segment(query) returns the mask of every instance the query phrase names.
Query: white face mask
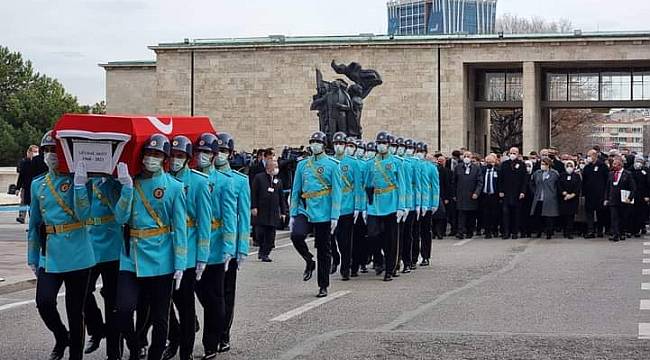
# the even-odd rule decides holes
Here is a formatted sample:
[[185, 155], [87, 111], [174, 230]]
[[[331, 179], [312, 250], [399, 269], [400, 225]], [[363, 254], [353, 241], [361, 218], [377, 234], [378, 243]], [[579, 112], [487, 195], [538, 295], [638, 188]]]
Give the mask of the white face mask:
[[415, 157], [421, 160], [423, 160], [425, 155], [425, 154], [420, 152], [420, 153], [415, 154]]
[[197, 160], [197, 164], [199, 168], [203, 169], [207, 168], [211, 166], [212, 162], [213, 155], [209, 153], [201, 152], [198, 155]]
[[411, 148], [407, 148], [405, 153], [408, 155], [414, 155], [415, 151], [415, 150]]
[[56, 170], [58, 167], [58, 155], [53, 152], [49, 152], [44, 154], [44, 161], [47, 166], [49, 170]]
[[336, 154], [339, 155], [343, 155], [345, 151], [345, 145], [340, 144], [336, 144], [335, 146], [334, 144], [334, 149]]
[[579, 163], [579, 167], [582, 171], [584, 169], [586, 165], [582, 163], [580, 165]]
[[635, 162], [634, 164], [634, 168], [637, 170], [641, 169], [643, 166], [644, 165], [640, 162]]
[[377, 152], [381, 154], [386, 154], [388, 151], [388, 146], [389, 145], [381, 143], [383, 144], [377, 144]]
[[398, 147], [396, 151], [397, 155], [402, 156], [404, 156], [405, 152], [406, 149], [403, 147]]
[[541, 170], [544, 171], [548, 171], [549, 169], [548, 165], [541, 165]]
[[357, 149], [355, 153], [355, 155], [359, 158], [363, 158], [365, 154], [365, 150], [363, 149]]
[[589, 164], [593, 162], [592, 158], [591, 157], [587, 157], [585, 160], [587, 164]]
[[39, 154], [38, 150], [37, 152], [33, 152], [32, 155], [32, 157], [37, 157]]
[[575, 169], [574, 167], [566, 167], [566, 171], [569, 175], [570, 174], [574, 173]]
[[228, 163], [229, 154], [227, 153], [219, 152], [215, 161], [216, 165], [221, 166], [222, 166]]
[[273, 173], [271, 174], [275, 176], [279, 174], [279, 170], [278, 168], [274, 168], [272, 172]]
[[171, 158], [170, 163], [170, 170], [173, 172], [179, 172], [185, 165], [187, 160], [178, 158], [173, 157], [175, 158]]
[[143, 165], [145, 169], [146, 170], [151, 173], [156, 173], [160, 171], [161, 171], [162, 167], [163, 160], [159, 158], [151, 156], [145, 156], [143, 159]]
[[309, 146], [311, 150], [312, 154], [317, 155], [321, 154], [323, 151], [323, 144], [315, 142], [313, 144], [312, 142]]
[[397, 152], [397, 147], [395, 146], [391, 146], [393, 145], [389, 146], [390, 152], [391, 154], [395, 155]]
[[367, 159], [371, 159], [375, 157], [376, 155], [377, 154], [373, 151], [368, 151], [367, 153], [366, 151], [365, 158]]
[[469, 164], [471, 163], [471, 158], [467, 157], [464, 157], [463, 160], [464, 164], [468, 165]]
[[345, 150], [347, 155], [352, 156], [354, 156], [356, 152], [356, 148], [353, 146], [346, 146]]
[[511, 154], [510, 153], [509, 158], [511, 161], [515, 161], [517, 159], [517, 155], [515, 154]]

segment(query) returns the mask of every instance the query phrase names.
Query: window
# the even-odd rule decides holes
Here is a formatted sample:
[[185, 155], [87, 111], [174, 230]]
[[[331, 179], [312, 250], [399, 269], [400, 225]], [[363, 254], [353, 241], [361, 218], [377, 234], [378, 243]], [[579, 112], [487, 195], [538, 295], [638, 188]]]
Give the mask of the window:
[[599, 101], [599, 77], [598, 73], [575, 73], [573, 74], [569, 74], [569, 101]]
[[485, 72], [482, 78], [482, 87], [479, 96], [482, 101], [522, 101], [523, 97], [523, 92], [522, 73], [518, 72]]
[[568, 101], [568, 78], [567, 74], [558, 74], [548, 73], [547, 76], [547, 94], [548, 100], [553, 101]]
[[601, 100], [631, 100], [631, 73], [627, 72], [606, 72], [601, 74]]
[[633, 100], [650, 100], [650, 72], [634, 72], [633, 75]]

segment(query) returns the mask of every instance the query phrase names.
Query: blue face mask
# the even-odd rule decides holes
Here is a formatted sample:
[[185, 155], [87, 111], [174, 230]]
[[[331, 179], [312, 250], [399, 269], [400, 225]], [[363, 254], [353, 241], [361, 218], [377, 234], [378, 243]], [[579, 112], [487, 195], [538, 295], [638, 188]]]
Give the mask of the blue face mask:
[[221, 152], [219, 152], [217, 156], [216, 162], [215, 162], [217, 166], [222, 166], [228, 163], [229, 154]]
[[335, 146], [334, 144], [334, 149], [336, 154], [339, 155], [343, 155], [345, 151], [345, 145], [340, 144], [336, 144]]
[[163, 160], [159, 158], [151, 156], [145, 156], [143, 159], [143, 165], [145, 169], [146, 170], [151, 173], [157, 173], [161, 171], [162, 170], [162, 166]]
[[315, 142], [310, 144], [310, 148], [313, 154], [316, 155], [321, 154], [323, 151], [323, 144]]
[[198, 155], [197, 160], [197, 164], [199, 168], [204, 169], [210, 166], [211, 166], [213, 157], [212, 154], [201, 152]]

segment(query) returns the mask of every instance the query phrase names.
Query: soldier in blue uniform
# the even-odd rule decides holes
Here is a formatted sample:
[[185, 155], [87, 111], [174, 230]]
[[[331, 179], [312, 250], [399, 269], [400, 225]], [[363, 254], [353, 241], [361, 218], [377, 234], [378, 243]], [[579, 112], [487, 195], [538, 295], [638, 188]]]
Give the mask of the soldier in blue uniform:
[[335, 159], [339, 161], [343, 185], [340, 215], [337, 228], [333, 238], [335, 238], [341, 254], [341, 266], [340, 271], [342, 280], [347, 281], [350, 279], [352, 258], [352, 243], [353, 227], [359, 215], [363, 209], [361, 196], [362, 192], [361, 181], [361, 174], [358, 162], [353, 156], [356, 151], [356, 145], [353, 138], [347, 138], [346, 134], [342, 132], [336, 132], [333, 137], [333, 142], [335, 154]]
[[[367, 218], [367, 197], [364, 190], [365, 188], [364, 182], [367, 162], [366, 155], [366, 151], [367, 145], [361, 140], [356, 140], [356, 146], [355, 157], [360, 171], [359, 185], [361, 189], [360, 196], [360, 201], [361, 216], [355, 222], [353, 231], [351, 277], [359, 277], [358, 272], [367, 273], [368, 271], [366, 266], [368, 261], [369, 253], [369, 246], [367, 236], [367, 228], [366, 224]], [[375, 143], [371, 143], [373, 147]]]
[[419, 177], [420, 187], [421, 207], [419, 229], [416, 229], [416, 239], [414, 243], [419, 245], [413, 247], [413, 256], [415, 262], [420, 255], [422, 259], [420, 266], [428, 266], [430, 262], [432, 238], [432, 214], [436, 212], [439, 206], [440, 194], [439, 174], [436, 164], [425, 158], [428, 153], [428, 145], [422, 142], [417, 142], [415, 148], [418, 167], [417, 173]]
[[233, 321], [234, 312], [237, 272], [247, 257], [249, 250], [249, 243], [251, 227], [250, 218], [250, 210], [251, 206], [249, 181], [247, 176], [231, 169], [229, 161], [233, 154], [235, 145], [234, 138], [227, 133], [218, 133], [217, 138], [217, 155], [215, 162], [218, 172], [229, 176], [232, 191], [226, 193], [224, 201], [231, 205], [223, 209], [231, 212], [231, 216], [235, 221], [235, 231], [234, 246], [226, 246], [224, 291], [225, 303], [225, 325], [219, 341], [219, 352], [225, 352], [230, 350], [230, 332]]
[[[102, 338], [106, 337], [106, 354], [108, 360], [121, 359], [121, 353], [119, 340], [120, 336], [116, 316], [116, 301], [120, 251], [124, 240], [122, 224], [118, 224], [115, 220], [114, 210], [121, 195], [122, 185], [114, 177], [92, 177], [87, 186], [90, 203], [90, 217], [86, 222], [86, 230], [93, 247], [97, 263], [92, 270], [85, 310], [86, 324], [90, 338], [85, 353], [89, 354], [98, 349]], [[102, 278], [102, 288], [100, 292], [104, 300], [105, 324], [93, 294], [100, 274]], [[120, 163], [120, 167], [127, 166]], [[132, 190], [124, 190], [128, 193]]]
[[368, 199], [368, 234], [370, 241], [380, 245], [384, 253], [384, 267], [376, 266], [376, 271], [378, 275], [385, 271], [384, 281], [391, 281], [396, 267], [398, 248], [398, 224], [402, 222], [407, 213], [405, 184], [403, 172], [401, 168], [402, 162], [389, 152], [391, 135], [384, 131], [380, 131], [376, 136], [377, 154], [372, 163], [368, 165], [365, 182]]
[[[170, 142], [163, 134], [154, 134], [148, 140], [143, 149], [143, 170], [135, 179], [133, 185], [124, 180], [125, 188], [133, 187], [135, 191], [123, 191], [115, 210], [116, 222], [126, 224], [125, 242], [120, 258], [120, 268], [117, 303], [119, 324], [130, 351], [130, 360], [138, 359], [140, 346], [133, 322], [133, 314], [140, 300], [149, 308], [149, 317], [153, 328], [151, 344], [148, 356], [149, 360], [160, 360], [165, 349], [172, 290], [175, 286], [178, 291], [187, 262], [186, 198], [182, 183], [164, 171], [163, 164], [170, 154]], [[127, 178], [129, 174], [118, 168], [118, 179]]]
[[[323, 132], [317, 131], [310, 136], [309, 143], [312, 155], [298, 163], [294, 178], [291, 196], [290, 209], [290, 223], [291, 239], [294, 246], [306, 263], [303, 280], [307, 281], [311, 279], [313, 271], [318, 267], [317, 273], [319, 290], [317, 297], [326, 297], [329, 284], [330, 262], [330, 235], [335, 233], [341, 209], [342, 187], [341, 172], [338, 161], [328, 156], [324, 152], [327, 137]], [[317, 250], [317, 263], [313, 261], [313, 257], [305, 241], [307, 235], [313, 227], [315, 237], [315, 246]]]
[[[71, 175], [63, 174], [58, 172], [59, 162], [56, 152], [56, 144], [52, 132], [48, 131], [41, 140], [41, 147], [48, 170], [46, 174], [35, 179], [31, 185], [31, 197], [30, 218], [28, 232], [28, 244], [27, 263], [37, 277], [36, 304], [40, 315], [47, 328], [53, 333], [56, 343], [49, 357], [50, 360], [59, 360], [63, 358], [66, 347], [69, 347], [69, 358], [74, 360], [82, 359], [85, 333], [83, 319], [84, 300], [87, 292], [91, 269], [96, 262], [92, 246], [85, 229], [85, 222], [90, 213], [90, 206], [86, 189], [87, 176], [84, 162], [77, 163], [74, 179]], [[65, 300], [69, 331], [62, 322], [57, 307], [57, 295], [64, 282], [66, 290]]]
[[235, 198], [231, 179], [232, 175], [216, 170], [214, 165], [218, 151], [216, 134], [210, 133], [203, 133], [195, 144], [195, 160], [199, 171], [207, 175], [211, 192], [211, 221], [210, 244], [207, 266], [198, 284], [197, 293], [200, 302], [204, 309], [204, 325], [202, 342], [204, 349], [203, 359], [214, 359], [220, 350], [220, 340], [226, 324], [226, 316], [224, 288], [226, 262], [232, 255], [236, 238], [236, 206], [231, 199]]
[[[417, 171], [415, 159], [413, 157], [413, 140], [400, 137], [395, 140], [397, 148], [396, 154], [398, 158], [402, 159], [403, 163], [404, 182], [406, 186], [405, 192], [406, 194], [406, 205], [409, 211], [402, 226], [400, 237], [400, 254], [403, 264], [402, 273], [409, 273], [417, 259], [412, 260], [412, 247], [414, 239], [414, 228], [419, 219], [421, 207], [420, 187], [420, 183]], [[411, 154], [406, 154], [408, 149]]]
[[210, 248], [211, 216], [212, 218], [210, 186], [207, 175], [195, 170], [189, 169], [188, 164], [192, 157], [192, 141], [185, 136], [180, 135], [173, 138], [171, 146], [171, 154], [169, 163], [170, 173], [178, 180], [182, 182], [186, 198], [187, 242], [187, 258], [181, 287], [173, 293], [173, 301], [178, 311], [178, 321], [172, 306], [170, 317], [169, 343], [163, 355], [164, 360], [174, 358], [180, 346], [180, 359], [185, 360], [193, 359], [193, 351], [195, 339], [196, 320], [195, 301], [195, 281], [200, 280], [207, 264]]

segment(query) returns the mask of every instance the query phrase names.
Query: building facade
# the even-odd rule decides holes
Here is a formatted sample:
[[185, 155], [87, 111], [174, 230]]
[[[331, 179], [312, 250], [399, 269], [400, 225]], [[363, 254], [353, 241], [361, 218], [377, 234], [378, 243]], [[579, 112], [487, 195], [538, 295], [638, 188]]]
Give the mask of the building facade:
[[[259, 147], [304, 144], [310, 133], [318, 129], [317, 114], [309, 110], [312, 97], [316, 92], [315, 69], [320, 68], [326, 80], [340, 77], [329, 67], [332, 60], [342, 63], [357, 62], [380, 73], [384, 82], [365, 100], [362, 121], [365, 139], [371, 139], [381, 129], [429, 142], [431, 149], [447, 151], [463, 147], [482, 153], [490, 151], [492, 127], [488, 113], [510, 111], [521, 123], [520, 142], [525, 152], [551, 145], [550, 112], [555, 109], [589, 109], [650, 108], [647, 71], [650, 67], [650, 32], [535, 35], [485, 35], [399, 36], [282, 37], [196, 40], [150, 46], [156, 56], [155, 62], [111, 62], [105, 64], [107, 109], [109, 113], [182, 114], [208, 115], [217, 129], [230, 132], [238, 139], [238, 147], [247, 150]], [[630, 92], [623, 90], [629, 84]]]
[[453, 34], [457, 33], [474, 34], [493, 34], [495, 30], [497, 0], [394, 0], [387, 3], [388, 21], [388, 34], [397, 35]]

